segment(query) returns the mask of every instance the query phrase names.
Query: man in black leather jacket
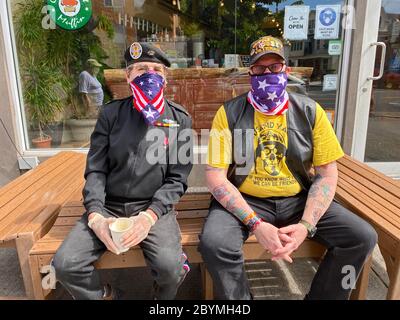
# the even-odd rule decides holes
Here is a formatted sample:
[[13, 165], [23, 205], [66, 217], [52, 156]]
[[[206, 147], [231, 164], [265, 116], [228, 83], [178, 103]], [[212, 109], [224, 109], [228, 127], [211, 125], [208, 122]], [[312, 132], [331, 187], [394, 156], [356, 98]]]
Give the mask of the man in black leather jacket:
[[124, 217], [134, 219], [134, 226], [125, 236], [120, 244], [125, 248], [130, 248], [136, 245], [140, 246], [154, 277], [154, 299], [173, 299], [189, 268], [181, 244], [180, 232], [173, 206], [187, 190], [187, 179], [192, 167], [193, 137], [191, 131], [191, 118], [183, 107], [164, 98], [163, 93], [166, 83], [166, 68], [170, 66], [168, 59], [162, 51], [150, 44], [135, 42], [126, 50], [125, 57], [127, 65], [126, 76], [134, 97], [117, 100], [103, 106], [92, 136], [85, 174], [86, 183], [83, 192], [86, 212], [71, 232], [55, 255], [53, 262], [57, 278], [75, 299], [107, 299], [114, 296], [114, 291], [108, 286], [102, 287], [98, 273], [93, 265], [107, 249], [116, 254], [120, 253], [110, 234], [109, 226], [117, 218]]

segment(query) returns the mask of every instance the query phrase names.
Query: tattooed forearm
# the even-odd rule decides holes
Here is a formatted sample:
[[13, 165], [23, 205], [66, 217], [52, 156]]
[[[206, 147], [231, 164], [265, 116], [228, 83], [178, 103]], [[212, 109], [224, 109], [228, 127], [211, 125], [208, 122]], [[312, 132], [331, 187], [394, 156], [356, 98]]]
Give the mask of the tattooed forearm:
[[305, 209], [304, 212], [303, 219], [310, 222], [315, 226], [327, 210], [332, 202], [335, 194], [337, 182], [337, 172], [336, 163], [332, 163], [317, 169], [319, 172], [315, 177], [314, 181], [309, 191]]
[[212, 192], [213, 196], [217, 199], [216, 200], [220, 202], [225, 196], [229, 195], [229, 193], [224, 185], [222, 185], [220, 186], [215, 188]]
[[213, 168], [209, 167], [207, 168], [210, 170], [206, 170], [206, 174], [208, 187], [210, 191], [218, 202], [225, 208], [234, 215], [245, 224], [254, 216], [254, 212], [244, 199], [243, 197], [236, 187], [230, 183], [226, 177], [226, 173], [223, 169], [211, 170]]
[[308, 197], [316, 197], [318, 194], [319, 190], [319, 186], [322, 179], [323, 179], [321, 175], [319, 174], [317, 174], [314, 179], [314, 180], [313, 184], [312, 184], [308, 194]]
[[232, 213], [236, 216], [242, 221], [246, 218], [247, 215], [253, 212], [250, 208], [245, 208], [249, 206], [247, 204], [239, 192], [234, 187], [229, 185], [231, 183], [227, 182], [218, 186], [211, 190], [211, 192], [217, 201], [221, 203], [228, 211]]

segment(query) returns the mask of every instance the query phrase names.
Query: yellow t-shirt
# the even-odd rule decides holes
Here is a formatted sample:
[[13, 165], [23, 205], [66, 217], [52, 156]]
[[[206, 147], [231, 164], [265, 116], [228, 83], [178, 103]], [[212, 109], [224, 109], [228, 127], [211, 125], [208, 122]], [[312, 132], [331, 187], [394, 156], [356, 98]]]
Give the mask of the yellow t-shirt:
[[[255, 154], [254, 158], [255, 162], [250, 173], [239, 189], [240, 192], [253, 196], [258, 197], [292, 196], [297, 194], [301, 191], [301, 187], [286, 165], [285, 156], [288, 143], [286, 115], [274, 116], [268, 116], [256, 111], [254, 113], [254, 146]], [[315, 125], [313, 131], [313, 166], [319, 166], [324, 165], [337, 160], [344, 155], [343, 151], [338, 141], [332, 126], [326, 114], [320, 105], [317, 103]], [[231, 134], [223, 105], [218, 111], [213, 121], [212, 128], [210, 134], [208, 149], [208, 164], [213, 167], [228, 169], [231, 162], [232, 152]]]

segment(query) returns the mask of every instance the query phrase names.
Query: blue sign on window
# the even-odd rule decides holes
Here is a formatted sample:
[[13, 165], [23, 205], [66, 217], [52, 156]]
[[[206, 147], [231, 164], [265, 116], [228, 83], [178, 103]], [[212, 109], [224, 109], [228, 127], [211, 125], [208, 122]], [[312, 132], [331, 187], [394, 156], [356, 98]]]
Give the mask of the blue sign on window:
[[321, 24], [325, 26], [329, 26], [333, 25], [336, 21], [337, 16], [335, 11], [334, 10], [330, 8], [327, 8], [322, 11], [321, 12], [319, 17]]

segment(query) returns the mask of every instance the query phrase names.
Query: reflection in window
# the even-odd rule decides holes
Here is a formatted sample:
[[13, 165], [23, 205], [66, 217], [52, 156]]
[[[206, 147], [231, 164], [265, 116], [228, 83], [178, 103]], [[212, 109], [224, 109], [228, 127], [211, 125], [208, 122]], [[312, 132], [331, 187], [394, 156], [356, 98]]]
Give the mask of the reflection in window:
[[292, 5], [295, 1], [266, 1], [260, 2], [249, 0], [224, 1], [220, 0], [160, 0], [156, 1], [134, 0], [114, 0], [92, 1], [92, 17], [88, 24], [81, 29], [72, 31], [56, 28], [45, 29], [40, 25], [44, 17], [42, 0], [9, 0], [11, 11], [23, 98], [23, 110], [26, 121], [27, 143], [29, 148], [44, 147], [35, 142], [52, 137], [46, 147], [59, 148], [87, 148], [101, 102], [106, 103], [114, 98], [123, 98], [130, 94], [124, 75], [124, 51], [132, 42], [139, 41], [151, 42], [167, 53], [172, 64], [169, 74], [170, 81], [167, 90], [168, 97], [185, 106], [193, 116], [195, 129], [208, 128], [216, 110], [225, 99], [245, 92], [250, 87], [246, 69], [249, 65], [249, 45], [261, 36], [268, 35], [282, 38], [293, 73], [289, 84], [292, 90], [307, 94], [321, 103], [324, 108], [334, 110], [336, 92], [322, 92], [323, 79], [328, 72], [337, 75], [340, 55], [330, 56], [328, 52], [328, 41], [318, 42], [314, 39], [315, 19], [315, 1], [307, 0], [294, 3], [311, 6], [308, 39], [303, 41], [290, 41], [283, 38], [285, 6]]

